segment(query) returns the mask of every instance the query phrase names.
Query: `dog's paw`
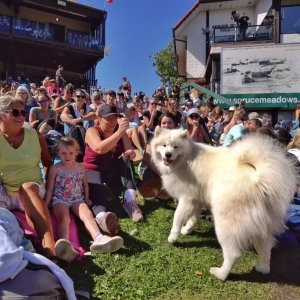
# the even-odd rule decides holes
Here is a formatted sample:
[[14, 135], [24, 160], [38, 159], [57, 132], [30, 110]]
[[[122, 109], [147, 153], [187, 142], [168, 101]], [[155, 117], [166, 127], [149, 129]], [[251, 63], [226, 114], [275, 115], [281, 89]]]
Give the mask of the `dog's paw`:
[[269, 274], [270, 272], [270, 266], [267, 264], [262, 264], [259, 262], [258, 262], [255, 267], [256, 271], [261, 273], [264, 274]]
[[183, 226], [185, 227], [182, 227], [181, 232], [181, 234], [186, 235], [190, 234], [193, 230], [195, 228], [188, 228], [187, 226]]
[[226, 272], [225, 275], [221, 268], [213, 267], [214, 268], [210, 268], [210, 273], [219, 279], [224, 281], [227, 277], [227, 276]]
[[176, 241], [178, 238], [178, 236], [172, 233], [171, 233], [168, 238], [168, 242], [172, 244], [175, 242], [176, 242]]

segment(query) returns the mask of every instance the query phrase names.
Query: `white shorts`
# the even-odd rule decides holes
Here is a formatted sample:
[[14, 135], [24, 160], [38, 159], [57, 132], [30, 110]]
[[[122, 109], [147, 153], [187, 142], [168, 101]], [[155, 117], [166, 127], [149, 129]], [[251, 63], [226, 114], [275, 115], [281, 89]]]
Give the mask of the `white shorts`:
[[[13, 210], [17, 210], [22, 211], [24, 212], [24, 208], [19, 198], [19, 195], [13, 196], [8, 195], [5, 189], [1, 183], [0, 184], [0, 202], [4, 202], [5, 204], [5, 208], [11, 211]], [[42, 199], [44, 198], [46, 193], [46, 189], [44, 184], [40, 182], [32, 182], [35, 183], [39, 188], [39, 195]]]

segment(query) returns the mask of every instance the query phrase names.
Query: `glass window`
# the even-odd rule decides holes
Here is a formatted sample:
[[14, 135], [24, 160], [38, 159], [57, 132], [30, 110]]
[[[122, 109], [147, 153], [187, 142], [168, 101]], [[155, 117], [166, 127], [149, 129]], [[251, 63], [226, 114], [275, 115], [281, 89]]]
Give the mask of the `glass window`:
[[283, 34], [300, 33], [300, 6], [289, 6], [285, 7], [281, 7], [281, 34]]

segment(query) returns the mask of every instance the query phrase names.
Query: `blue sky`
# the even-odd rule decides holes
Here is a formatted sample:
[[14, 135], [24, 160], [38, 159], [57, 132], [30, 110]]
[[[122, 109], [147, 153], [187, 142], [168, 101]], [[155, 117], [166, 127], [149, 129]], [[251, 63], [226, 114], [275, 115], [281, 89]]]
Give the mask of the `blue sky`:
[[105, 9], [108, 14], [106, 22], [106, 46], [113, 46], [108, 56], [104, 57], [104, 59], [98, 63], [96, 75], [99, 86], [117, 89], [122, 83], [122, 77], [126, 76], [131, 84], [134, 92], [144, 91], [150, 97], [152, 92], [161, 85], [160, 79], [155, 72], [155, 68], [151, 64], [155, 61], [148, 56], [166, 48], [169, 42], [172, 41], [172, 29], [175, 25], [197, 1], [195, 0], [113, 0], [112, 4], [105, 2], [108, 0], [79, 0], [80, 4], [92, 3], [95, 8], [103, 9], [105, 4]]

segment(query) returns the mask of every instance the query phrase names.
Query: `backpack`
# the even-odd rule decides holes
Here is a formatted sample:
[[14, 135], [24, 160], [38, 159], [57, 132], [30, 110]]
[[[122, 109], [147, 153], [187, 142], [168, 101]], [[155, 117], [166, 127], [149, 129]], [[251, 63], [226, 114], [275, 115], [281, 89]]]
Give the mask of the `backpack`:
[[84, 127], [80, 126], [72, 126], [69, 131], [67, 136], [73, 138], [78, 142], [79, 146], [79, 153], [77, 157], [77, 162], [83, 162], [83, 158], [85, 154], [85, 138], [86, 130]]

